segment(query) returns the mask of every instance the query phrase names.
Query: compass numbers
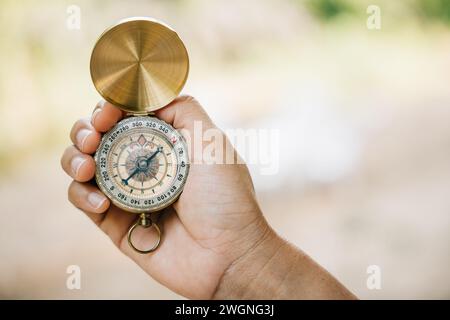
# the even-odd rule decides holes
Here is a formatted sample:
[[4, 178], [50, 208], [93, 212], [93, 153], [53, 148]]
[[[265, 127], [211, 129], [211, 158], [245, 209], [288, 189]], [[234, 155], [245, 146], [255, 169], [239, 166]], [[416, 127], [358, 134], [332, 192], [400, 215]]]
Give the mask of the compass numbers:
[[184, 185], [188, 172], [188, 164], [186, 144], [180, 134], [169, 125], [160, 120], [150, 117], [132, 117], [121, 121], [113, 129], [106, 133], [95, 156], [97, 167], [96, 176], [99, 187], [116, 205], [126, 210], [134, 212], [152, 211], [161, 209], [173, 202], [180, 193]]

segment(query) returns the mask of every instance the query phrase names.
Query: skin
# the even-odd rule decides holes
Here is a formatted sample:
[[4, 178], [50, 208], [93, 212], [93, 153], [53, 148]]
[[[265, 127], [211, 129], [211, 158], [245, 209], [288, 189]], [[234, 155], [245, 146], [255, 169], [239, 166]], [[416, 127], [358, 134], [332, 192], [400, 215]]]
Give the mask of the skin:
[[[277, 235], [264, 218], [255, 196], [252, 180], [245, 164], [206, 164], [192, 158], [196, 164], [191, 164], [189, 176], [183, 191], [177, 202], [162, 212], [158, 222], [165, 235], [159, 248], [151, 254], [141, 255], [130, 248], [127, 241], [127, 231], [137, 217], [114, 206], [91, 181], [95, 172], [95, 163], [92, 155], [99, 146], [101, 135], [113, 127], [125, 115], [122, 111], [108, 102], [101, 101], [96, 107], [91, 117], [79, 120], [74, 125], [69, 135], [74, 144], [66, 149], [61, 160], [62, 167], [73, 180], [68, 189], [68, 198], [108, 235], [116, 246], [154, 279], [175, 292], [188, 298], [197, 299], [349, 299], [356, 298], [334, 278], [299, 249]], [[216, 127], [199, 103], [191, 96], [181, 96], [165, 107], [155, 112], [156, 116], [182, 132], [193, 132], [194, 121], [202, 121], [203, 131]], [[138, 228], [132, 240], [138, 248], [148, 248], [154, 242], [154, 235], [146, 229]], [[224, 147], [233, 150], [235, 158], [239, 157], [221, 132], [226, 142]]]

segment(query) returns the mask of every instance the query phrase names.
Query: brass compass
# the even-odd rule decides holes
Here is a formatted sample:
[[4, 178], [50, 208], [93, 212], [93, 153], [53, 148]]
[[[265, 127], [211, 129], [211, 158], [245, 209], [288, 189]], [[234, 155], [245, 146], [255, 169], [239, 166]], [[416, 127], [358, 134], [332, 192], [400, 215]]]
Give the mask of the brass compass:
[[[97, 90], [103, 98], [127, 112], [127, 116], [103, 136], [99, 147], [95, 155], [96, 167], [96, 181], [102, 192], [117, 206], [128, 212], [139, 215], [137, 222], [129, 228], [128, 241], [133, 249], [140, 253], [147, 253], [156, 250], [160, 242], [162, 234], [157, 224], [151, 220], [150, 213], [159, 211], [176, 201], [184, 186], [189, 172], [188, 152], [186, 143], [181, 134], [170, 125], [155, 117], [152, 112], [165, 106], [176, 98], [185, 84], [189, 69], [189, 60], [185, 46], [175, 31], [163, 23], [150, 18], [135, 17], [123, 20], [105, 31], [96, 42], [91, 56], [90, 67], [92, 80]], [[145, 228], [153, 226], [158, 234], [158, 240], [152, 248], [145, 250], [136, 248], [132, 241], [132, 233], [138, 225]]]

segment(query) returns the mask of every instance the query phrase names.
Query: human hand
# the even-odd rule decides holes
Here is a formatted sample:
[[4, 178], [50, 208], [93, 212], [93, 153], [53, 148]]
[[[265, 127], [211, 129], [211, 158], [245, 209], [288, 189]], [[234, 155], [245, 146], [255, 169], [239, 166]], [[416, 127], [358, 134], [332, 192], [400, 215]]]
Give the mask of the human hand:
[[[158, 249], [151, 254], [141, 255], [130, 248], [127, 241], [127, 231], [136, 219], [136, 215], [124, 211], [111, 204], [98, 188], [89, 182], [95, 175], [95, 163], [92, 155], [100, 144], [101, 134], [112, 128], [125, 115], [122, 111], [108, 102], [102, 102], [97, 107], [91, 117], [77, 121], [73, 126], [70, 136], [74, 145], [67, 148], [62, 156], [61, 163], [66, 173], [74, 179], [68, 190], [69, 200], [77, 207], [86, 213], [111, 239], [118, 248], [132, 259], [144, 270], [155, 279], [170, 289], [186, 297], [199, 299], [212, 298], [219, 287], [223, 276], [230, 266], [247, 256], [260, 244], [270, 239], [278, 239], [263, 217], [256, 200], [251, 178], [245, 164], [208, 164], [191, 161], [189, 176], [183, 191], [176, 203], [163, 211], [158, 223], [164, 231], [165, 235]], [[156, 116], [182, 132], [194, 134], [194, 121], [201, 121], [203, 130], [217, 129], [224, 139], [227, 148], [238, 156], [223, 133], [219, 131], [198, 102], [191, 97], [181, 96], [164, 108], [156, 111]], [[145, 247], [152, 242], [152, 233], [139, 227], [132, 239], [137, 247]]]
[[[92, 117], [77, 121], [73, 127], [70, 136], [74, 144], [66, 149], [61, 160], [62, 167], [74, 180], [69, 187], [68, 196], [72, 203], [87, 214], [111, 239], [118, 248], [132, 259], [152, 277], [170, 289], [188, 298], [203, 299], [211, 298], [284, 299], [354, 299], [353, 295], [326, 271], [300, 250], [278, 236], [269, 226], [263, 216], [256, 200], [252, 182], [247, 167], [243, 163], [224, 135], [214, 124], [196, 100], [188, 96], [176, 98], [171, 104], [156, 112], [156, 116], [187, 135], [194, 136], [194, 121], [201, 121], [203, 130], [216, 129], [216, 138], [223, 138], [225, 154], [231, 150], [235, 164], [207, 164], [195, 158], [197, 153], [191, 154], [190, 172], [183, 192], [173, 205], [163, 210], [159, 223], [165, 232], [165, 236], [158, 250], [148, 255], [139, 254], [128, 246], [127, 231], [136, 219], [135, 215], [123, 211], [110, 203], [97, 187], [88, 182], [95, 176], [95, 163], [92, 155], [99, 146], [101, 134], [112, 128], [125, 115], [122, 111], [109, 103], [101, 103], [94, 111]], [[133, 241], [139, 247], [148, 245], [152, 237], [149, 231], [139, 227]]]

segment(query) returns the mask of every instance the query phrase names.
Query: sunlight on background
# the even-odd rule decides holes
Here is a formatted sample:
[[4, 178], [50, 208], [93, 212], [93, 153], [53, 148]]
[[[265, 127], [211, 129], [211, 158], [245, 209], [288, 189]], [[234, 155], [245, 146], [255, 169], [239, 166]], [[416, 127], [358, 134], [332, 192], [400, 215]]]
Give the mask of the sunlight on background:
[[[129, 298], [163, 299], [179, 297], [154, 281], [116, 250], [107, 238], [68, 202], [66, 192], [70, 179], [60, 170], [59, 157], [70, 142], [68, 136], [72, 123], [81, 117], [89, 116], [99, 97], [92, 84], [89, 73], [90, 53], [97, 38], [105, 28], [127, 16], [150, 16], [166, 22], [177, 30], [187, 47], [191, 61], [191, 71], [184, 92], [195, 95], [221, 128], [272, 128], [280, 131], [278, 172], [274, 175], [262, 175], [259, 165], [250, 165], [261, 206], [268, 220], [280, 234], [307, 252], [361, 298], [450, 298], [450, 196], [450, 2], [445, 0], [364, 1], [336, 0], [281, 0], [212, 1], [208, 0], [140, 1], [0, 1], [0, 253], [0, 298]], [[79, 264], [82, 274], [82, 290], [67, 290], [66, 285], [66, 267]], [[371, 265], [381, 266], [382, 290], [368, 290], [366, 268]], [[381, 30], [368, 30], [366, 8], [372, 4], [381, 8]], [[67, 29], [67, 7], [74, 4], [81, 9], [81, 29]]]

